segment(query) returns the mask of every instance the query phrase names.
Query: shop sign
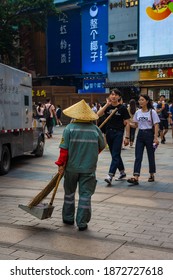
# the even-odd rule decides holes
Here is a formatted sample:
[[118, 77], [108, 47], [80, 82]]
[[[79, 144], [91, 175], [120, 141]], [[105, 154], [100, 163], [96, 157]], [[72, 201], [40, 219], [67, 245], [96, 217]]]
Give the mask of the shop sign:
[[82, 10], [82, 73], [89, 72], [98, 72], [107, 73], [107, 59], [105, 55], [107, 51], [107, 48], [105, 42], [107, 42], [108, 26], [108, 7], [105, 1], [105, 4], [93, 3], [95, 4], [84, 6]]
[[118, 72], [131, 71], [135, 71], [133, 68], [132, 70], [130, 66], [134, 63], [134, 60], [130, 60], [128, 61], [111, 61], [111, 72]]
[[83, 89], [79, 90], [78, 93], [105, 93], [105, 87], [104, 89], [105, 79], [84, 79], [83, 84]]
[[126, 7], [126, 3], [125, 0], [120, 0], [122, 1], [118, 1], [110, 2], [109, 6], [111, 10], [114, 8], [121, 8]]
[[158, 80], [173, 79], [173, 68], [164, 69], [158, 68], [160, 69], [145, 70], [141, 70], [139, 74], [140, 78], [140, 80]]
[[43, 89], [41, 90], [35, 90], [37, 91], [33, 90], [32, 91], [32, 97], [36, 96], [39, 97], [46, 97], [47, 96], [46, 92], [47, 91]]
[[49, 76], [53, 75], [57, 75], [74, 74], [81, 72], [81, 59], [80, 55], [81, 47], [80, 42], [81, 44], [81, 20], [80, 15], [78, 9], [73, 10], [68, 10], [59, 14], [58, 16], [52, 16], [48, 17], [47, 36], [47, 56], [48, 74]]

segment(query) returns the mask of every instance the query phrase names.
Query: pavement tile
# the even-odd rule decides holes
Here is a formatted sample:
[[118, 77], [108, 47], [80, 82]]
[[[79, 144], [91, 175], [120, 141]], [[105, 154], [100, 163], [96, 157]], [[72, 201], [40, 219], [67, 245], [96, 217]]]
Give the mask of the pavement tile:
[[35, 233], [31, 230], [17, 229], [13, 228], [12, 232], [8, 230], [10, 229], [7, 227], [0, 226], [0, 242], [4, 242], [15, 243], [20, 241], [33, 235]]
[[24, 250], [16, 250], [15, 252], [11, 253], [11, 257], [12, 256], [16, 258], [20, 258], [33, 260], [40, 259], [43, 255], [44, 254], [36, 253]]
[[143, 247], [139, 247], [127, 245], [124, 245], [109, 256], [107, 259], [112, 260], [153, 260], [172, 260], [173, 258], [173, 252], [167, 252], [156, 248], [151, 249]]
[[103, 242], [96, 239], [86, 238], [80, 238], [81, 234], [76, 234], [76, 239], [75, 237], [73, 238], [69, 236], [63, 236], [53, 232], [41, 232], [36, 235], [30, 237], [20, 242], [21, 245], [29, 246], [33, 246], [39, 248], [45, 249], [47, 250], [51, 249], [51, 250], [69, 253], [73, 252], [73, 254], [80, 256], [80, 255], [85, 256], [89, 256], [97, 259], [104, 259], [112, 252], [118, 248], [122, 245], [122, 242]]
[[168, 209], [172, 209], [173, 205], [173, 201], [164, 199], [148, 199], [144, 198], [128, 197], [123, 197], [119, 195], [120, 196], [114, 196], [106, 200], [106, 203], [119, 203], [129, 205], [133, 205], [145, 207], [159, 208]]

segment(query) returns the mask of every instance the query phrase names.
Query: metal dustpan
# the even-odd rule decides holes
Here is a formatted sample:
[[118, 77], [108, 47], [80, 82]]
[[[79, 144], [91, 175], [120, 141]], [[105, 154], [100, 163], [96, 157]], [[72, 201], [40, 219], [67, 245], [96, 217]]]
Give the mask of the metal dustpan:
[[19, 204], [18, 207], [25, 211], [41, 220], [45, 219], [50, 218], [53, 212], [54, 208], [55, 207], [47, 203], [41, 203], [36, 206], [33, 206], [31, 209], [30, 207], [25, 205]]
[[54, 208], [53, 203], [55, 196], [55, 195], [57, 191], [60, 180], [62, 176], [59, 176], [58, 181], [57, 179], [56, 185], [53, 192], [50, 203], [40, 203], [31, 207], [25, 205], [19, 204], [18, 207], [25, 211], [41, 220], [45, 219], [50, 218], [53, 212]]

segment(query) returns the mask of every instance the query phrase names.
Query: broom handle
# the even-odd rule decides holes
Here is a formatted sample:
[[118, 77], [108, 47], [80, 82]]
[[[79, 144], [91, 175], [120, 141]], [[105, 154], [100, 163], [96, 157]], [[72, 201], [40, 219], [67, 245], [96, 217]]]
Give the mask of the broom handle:
[[52, 205], [53, 205], [53, 202], [58, 188], [60, 180], [61, 180], [62, 176], [62, 175], [59, 174], [58, 177], [54, 190], [52, 195], [51, 200], [49, 204]]
[[100, 124], [99, 128], [102, 128], [113, 115], [118, 109], [116, 107], [111, 113], [103, 122], [102, 124], [101, 122], [101, 126]]

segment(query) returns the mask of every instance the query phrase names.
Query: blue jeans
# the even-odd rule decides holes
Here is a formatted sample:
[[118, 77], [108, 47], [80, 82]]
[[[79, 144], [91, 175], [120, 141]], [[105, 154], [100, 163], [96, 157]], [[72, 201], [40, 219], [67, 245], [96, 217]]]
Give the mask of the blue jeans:
[[155, 158], [153, 145], [154, 133], [152, 129], [146, 129], [144, 130], [139, 130], [138, 133], [136, 141], [135, 152], [135, 156], [134, 171], [133, 175], [140, 175], [141, 166], [143, 157], [144, 148], [146, 147], [149, 165], [149, 173], [156, 173]]
[[109, 148], [112, 158], [111, 164], [109, 170], [109, 174], [110, 176], [114, 176], [116, 172], [117, 168], [121, 171], [125, 170], [124, 169], [124, 165], [121, 157], [121, 153], [123, 137], [124, 131], [122, 130], [108, 129], [106, 133], [106, 138]]

